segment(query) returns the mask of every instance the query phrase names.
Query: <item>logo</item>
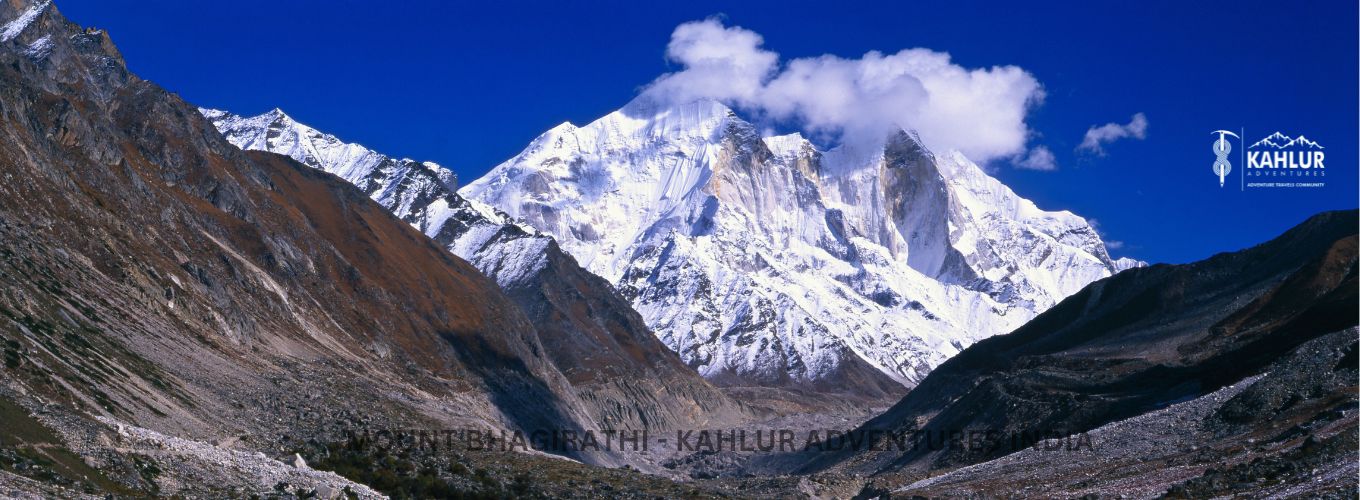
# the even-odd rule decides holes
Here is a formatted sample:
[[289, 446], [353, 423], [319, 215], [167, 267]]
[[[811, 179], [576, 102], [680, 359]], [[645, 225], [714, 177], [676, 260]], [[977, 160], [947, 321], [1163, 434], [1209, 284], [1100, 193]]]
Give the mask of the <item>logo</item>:
[[1224, 186], [1227, 176], [1232, 170], [1231, 164], [1228, 159], [1228, 155], [1232, 149], [1231, 144], [1227, 141], [1226, 136], [1230, 135], [1236, 138], [1241, 139], [1238, 135], [1230, 131], [1224, 130], [1219, 130], [1212, 133], [1218, 134], [1218, 138], [1213, 145], [1213, 151], [1216, 157], [1211, 171], [1219, 177], [1220, 183], [1220, 188]]
[[1220, 187], [1226, 187], [1229, 175], [1233, 173], [1233, 147], [1229, 135], [1245, 147], [1238, 153], [1240, 185], [1243, 191], [1252, 188], [1325, 188], [1326, 166], [1325, 146], [1303, 135], [1293, 137], [1277, 131], [1247, 146], [1245, 132], [1234, 133], [1228, 130], [1217, 130], [1210, 133], [1216, 136], [1212, 145], [1212, 150], [1215, 156], [1211, 171], [1218, 178]]

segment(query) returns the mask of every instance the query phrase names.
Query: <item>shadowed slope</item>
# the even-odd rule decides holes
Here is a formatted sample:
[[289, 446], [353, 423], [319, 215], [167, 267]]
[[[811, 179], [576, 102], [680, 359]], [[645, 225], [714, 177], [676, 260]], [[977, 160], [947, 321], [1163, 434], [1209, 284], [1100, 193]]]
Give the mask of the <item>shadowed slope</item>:
[[[1220, 254], [1195, 264], [1155, 266], [1130, 270], [1092, 284], [1012, 333], [982, 341], [940, 366], [917, 388], [886, 413], [865, 424], [865, 428], [917, 431], [936, 436], [956, 430], [987, 430], [1010, 436], [1026, 432], [1080, 432], [1202, 396], [1258, 373], [1306, 342], [1357, 325], [1356, 211], [1323, 213], [1271, 241], [1243, 251]], [[905, 452], [871, 452], [818, 458], [815, 469], [830, 465], [869, 472], [922, 471], [982, 462], [1017, 450], [1008, 444], [978, 449], [920, 446]]]

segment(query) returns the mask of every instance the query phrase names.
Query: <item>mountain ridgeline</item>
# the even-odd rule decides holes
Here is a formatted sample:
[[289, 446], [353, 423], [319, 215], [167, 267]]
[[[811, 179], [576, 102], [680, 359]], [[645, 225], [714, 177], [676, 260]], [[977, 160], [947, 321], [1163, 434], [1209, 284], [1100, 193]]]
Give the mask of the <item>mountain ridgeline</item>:
[[435, 164], [392, 159], [303, 125], [277, 110], [249, 118], [215, 110], [202, 110], [236, 146], [281, 153], [348, 179], [392, 211], [505, 285], [529, 259], [513, 258], [483, 241], [516, 224], [535, 242], [564, 250], [623, 294], [665, 344], [707, 378], [722, 385], [780, 387], [877, 399], [895, 397], [964, 345], [1013, 328], [1089, 282], [1139, 263], [1110, 257], [1093, 228], [1069, 212], [1042, 212], [956, 153], [937, 156], [906, 131], [893, 135], [879, 148], [861, 151], [846, 147], [823, 153], [797, 135], [764, 138], [731, 110], [713, 101], [663, 106], [641, 99], [583, 128], [564, 123], [537, 138], [525, 151], [454, 194], [451, 173]]
[[1043, 212], [954, 151], [932, 152], [910, 131], [898, 131], [876, 145], [848, 144], [823, 152], [798, 134], [769, 137], [718, 102], [658, 103], [645, 96], [585, 126], [565, 123], [543, 134], [517, 155], [459, 190], [464, 196], [490, 205], [553, 237], [586, 268], [613, 282], [668, 346], [706, 377], [726, 385], [812, 387], [822, 391], [853, 389], [868, 394], [916, 385], [933, 367], [977, 340], [1013, 329], [1088, 283], [1140, 263], [1110, 257], [1097, 232], [1082, 218], [1067, 212]]

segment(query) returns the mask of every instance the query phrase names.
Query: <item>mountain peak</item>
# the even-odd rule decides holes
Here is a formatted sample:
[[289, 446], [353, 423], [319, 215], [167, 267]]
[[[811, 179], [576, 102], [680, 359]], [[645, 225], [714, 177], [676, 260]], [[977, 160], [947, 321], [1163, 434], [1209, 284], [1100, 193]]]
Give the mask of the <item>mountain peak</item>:
[[930, 149], [925, 146], [918, 133], [914, 130], [900, 128], [889, 135], [885, 147], [890, 150], [894, 150], [909, 151], [934, 157], [934, 153]]
[[547, 133], [552, 133], [552, 134], [568, 132], [574, 131], [578, 129], [576, 125], [569, 121], [565, 121], [560, 124], [549, 129]]
[[[1118, 271], [1095, 231], [1078, 216], [1040, 210], [957, 153], [934, 155], [915, 131], [901, 128], [870, 141], [847, 141], [822, 154], [799, 133], [763, 138], [757, 128], [718, 101], [663, 102], [646, 95], [570, 134], [546, 133], [519, 154], [459, 190], [463, 196], [484, 202], [554, 238], [586, 268], [610, 281], [633, 303], [659, 337], [701, 373], [716, 380], [756, 384], [807, 383], [839, 388], [913, 384], [940, 361], [977, 339], [1010, 330], [1090, 282]], [[878, 332], [871, 338], [855, 332]]]
[[210, 120], [214, 120], [230, 116], [234, 116], [233, 114], [227, 111], [213, 108], [198, 107], [198, 112]]

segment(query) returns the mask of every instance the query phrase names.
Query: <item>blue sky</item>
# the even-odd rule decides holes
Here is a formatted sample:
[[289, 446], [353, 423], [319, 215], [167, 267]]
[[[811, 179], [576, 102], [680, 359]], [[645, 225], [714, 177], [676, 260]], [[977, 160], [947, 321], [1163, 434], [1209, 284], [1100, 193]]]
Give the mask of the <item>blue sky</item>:
[[[888, 53], [915, 46], [951, 54], [954, 63], [971, 69], [1016, 64], [1043, 85], [1046, 99], [1025, 118], [1033, 139], [1053, 152], [1058, 169], [1044, 172], [1019, 169], [1002, 160], [988, 165], [1001, 180], [1045, 209], [1066, 209], [1097, 220], [1107, 239], [1121, 243], [1112, 253], [1157, 262], [1187, 262], [1264, 241], [1319, 211], [1357, 207], [1358, 68], [1356, 2], [1063, 2], [1031, 7], [998, 2], [732, 2], [601, 2], [587, 6], [564, 2], [438, 2], [268, 1], [217, 2], [58, 0], [58, 7], [75, 22], [108, 29], [134, 71], [199, 105], [252, 114], [280, 106], [302, 122], [389, 154], [439, 162], [469, 181], [522, 149], [534, 136], [563, 121], [586, 123], [623, 105], [660, 74], [681, 69], [664, 55], [676, 25], [713, 16], [764, 36], [764, 47], [788, 59], [830, 54], [854, 59], [873, 49]], [[1248, 144], [1275, 131], [1310, 137], [1327, 148], [1326, 188], [1221, 189], [1212, 171], [1211, 130], [1245, 128]], [[1090, 126], [1128, 122], [1136, 112], [1147, 117], [1146, 136], [1106, 143], [1104, 156], [1076, 150]], [[1243, 168], [1234, 157], [1234, 176]]]

